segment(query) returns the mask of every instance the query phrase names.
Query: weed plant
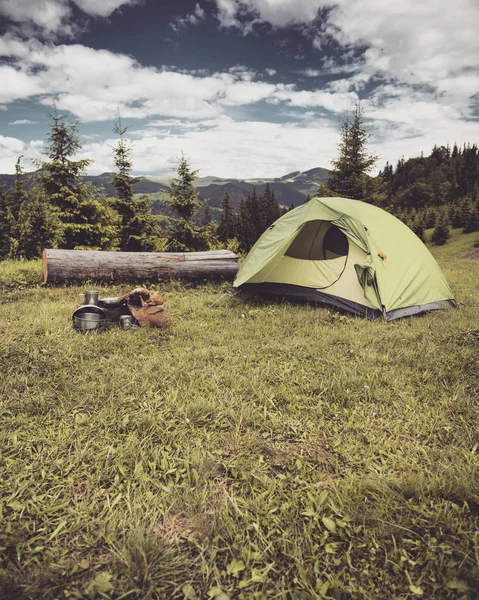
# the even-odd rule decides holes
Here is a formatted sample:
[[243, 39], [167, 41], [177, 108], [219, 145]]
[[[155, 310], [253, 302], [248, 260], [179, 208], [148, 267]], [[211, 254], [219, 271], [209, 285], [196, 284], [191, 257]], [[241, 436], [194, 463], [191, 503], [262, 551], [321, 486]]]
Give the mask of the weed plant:
[[[71, 328], [71, 316], [83, 290], [92, 286], [42, 287], [39, 263], [0, 263], [1, 302], [0, 307], [0, 597], [34, 599], [124, 598], [159, 599], [308, 599], [477, 598], [479, 586], [479, 261], [457, 259], [474, 246], [475, 236], [454, 234], [447, 246], [433, 249], [460, 303], [460, 310], [442, 311], [390, 323], [353, 318], [310, 305], [267, 301], [228, 292], [229, 284], [158, 283], [172, 325], [168, 330], [110, 330], [102, 334], [79, 334]], [[100, 287], [103, 297], [127, 292], [127, 286]]]

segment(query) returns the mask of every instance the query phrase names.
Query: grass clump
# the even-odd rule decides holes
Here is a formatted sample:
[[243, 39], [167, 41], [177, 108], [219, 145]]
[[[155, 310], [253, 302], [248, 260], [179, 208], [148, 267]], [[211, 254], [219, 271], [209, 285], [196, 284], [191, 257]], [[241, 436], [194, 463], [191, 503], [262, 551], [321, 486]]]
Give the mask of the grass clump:
[[[162, 331], [113, 329], [101, 335], [76, 333], [71, 327], [71, 315], [83, 288], [30, 287], [14, 291], [3, 285], [3, 297], [14, 301], [1, 304], [0, 393], [0, 598], [333, 598], [476, 598], [479, 585], [479, 417], [478, 322], [479, 262], [457, 260], [465, 252], [463, 239], [453, 235], [449, 244], [434, 250], [462, 305], [460, 310], [438, 311], [426, 316], [388, 323], [352, 318], [307, 305], [269, 302], [226, 293], [227, 284], [196, 286], [173, 282], [161, 284], [172, 326]], [[126, 291], [126, 287], [101, 287], [101, 294], [108, 297]]]

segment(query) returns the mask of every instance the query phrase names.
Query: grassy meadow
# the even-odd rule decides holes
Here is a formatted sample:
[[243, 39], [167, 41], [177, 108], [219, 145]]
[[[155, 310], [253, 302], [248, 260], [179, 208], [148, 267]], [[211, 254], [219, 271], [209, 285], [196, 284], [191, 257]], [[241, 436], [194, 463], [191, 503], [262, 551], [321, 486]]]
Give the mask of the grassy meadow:
[[[71, 315], [84, 290], [93, 286], [42, 287], [40, 262], [0, 264], [0, 598], [17, 599], [308, 599], [479, 598], [479, 261], [459, 259], [479, 237], [455, 232], [446, 246], [432, 249], [460, 302], [460, 310], [442, 311], [390, 323], [353, 318], [308, 305], [269, 302], [228, 292], [229, 284], [158, 282], [172, 326], [165, 330], [130, 330], [81, 335], [71, 329]], [[94, 286], [104, 297], [127, 292], [130, 286]]]

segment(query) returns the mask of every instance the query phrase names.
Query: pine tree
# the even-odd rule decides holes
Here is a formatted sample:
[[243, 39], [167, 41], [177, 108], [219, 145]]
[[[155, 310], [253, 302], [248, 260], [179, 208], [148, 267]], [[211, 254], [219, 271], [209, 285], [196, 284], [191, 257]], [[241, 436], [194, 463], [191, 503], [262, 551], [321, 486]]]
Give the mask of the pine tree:
[[218, 234], [219, 240], [226, 244], [230, 240], [231, 240], [237, 236], [236, 227], [236, 222], [235, 213], [230, 202], [230, 196], [228, 190], [225, 190], [225, 193], [222, 202], [220, 221], [218, 228]]
[[14, 187], [10, 194], [11, 198], [9, 203], [10, 207], [9, 213], [10, 243], [9, 258], [18, 258], [23, 255], [22, 242], [22, 238], [24, 239], [23, 233], [25, 226], [25, 222], [23, 217], [26, 213], [26, 207], [29, 201], [29, 196], [24, 187], [24, 173], [21, 163], [22, 155], [17, 160], [15, 167], [15, 182]]
[[444, 245], [450, 237], [450, 223], [446, 213], [440, 213], [435, 226], [431, 239], [434, 244], [439, 245]]
[[192, 170], [186, 157], [182, 154], [176, 170], [177, 176], [170, 180], [170, 189], [169, 196], [163, 201], [179, 216], [173, 219], [168, 231], [169, 249], [173, 251], [196, 251], [209, 249], [206, 237], [199, 227], [193, 225], [193, 218], [201, 207], [201, 203], [198, 199], [198, 193], [193, 184], [198, 176], [198, 170]]
[[10, 236], [9, 213], [9, 204], [7, 198], [7, 194], [3, 186], [0, 186], [0, 260], [6, 258], [10, 251]]
[[43, 189], [39, 185], [33, 188], [32, 201], [23, 205], [20, 211], [19, 218], [21, 225], [19, 240], [19, 252], [21, 256], [28, 259], [39, 258], [44, 248], [57, 248], [63, 238], [64, 225], [60, 218], [60, 213], [59, 209], [51, 204]]
[[438, 210], [432, 207], [425, 212], [425, 225], [426, 229], [434, 228], [438, 217], [437, 211]]
[[479, 230], [479, 205], [471, 200], [465, 200], [464, 205], [464, 210], [461, 215], [462, 219], [463, 233], [471, 233]]
[[61, 247], [69, 249], [83, 247], [111, 248], [116, 242], [116, 228], [112, 226], [113, 211], [108, 207], [105, 199], [88, 184], [82, 182], [82, 176], [90, 163], [90, 159], [72, 160], [80, 147], [77, 122], [67, 123], [64, 115], [59, 115], [56, 111], [49, 115], [51, 122], [51, 131], [47, 138], [46, 160], [37, 163], [41, 170], [39, 181], [42, 191], [37, 192], [46, 199], [57, 211], [63, 227]]
[[476, 144], [465, 146], [462, 159], [462, 163], [460, 169], [459, 185], [460, 189], [460, 194], [465, 196], [471, 193], [478, 179], [479, 172], [478, 157], [478, 149]]
[[238, 239], [242, 251], [246, 252], [250, 250], [264, 230], [264, 216], [261, 209], [262, 198], [257, 196], [255, 187], [252, 193], [248, 193], [240, 202], [238, 214]]
[[125, 250], [134, 252], [149, 251], [156, 251], [162, 232], [159, 223], [159, 218], [151, 213], [151, 202], [148, 196], [144, 195], [139, 198], [133, 200], [133, 206], [134, 210], [132, 216], [130, 216], [127, 226], [127, 236], [125, 236], [126, 243]]
[[264, 194], [259, 201], [259, 208], [261, 224], [260, 233], [261, 234], [280, 217], [280, 210], [279, 205], [275, 197], [274, 190], [272, 190], [267, 182]]
[[249, 192], [246, 197], [241, 199], [239, 206], [238, 217], [238, 239], [240, 243], [240, 247], [242, 251], [247, 252], [251, 249], [257, 239], [257, 200], [256, 193], [253, 197]]
[[412, 223], [412, 228], [411, 226], [412, 231], [416, 234], [419, 239], [424, 242], [425, 240], [425, 229], [424, 227], [422, 218], [418, 215], [418, 217], [417, 215]]
[[332, 176], [327, 183], [327, 187], [334, 191], [335, 195], [356, 199], [365, 199], [364, 188], [364, 182], [367, 175], [373, 168], [377, 161], [377, 157], [366, 152], [366, 146], [369, 135], [365, 128], [362, 107], [357, 103], [353, 119], [348, 116], [342, 121], [341, 132], [341, 141], [339, 145], [339, 157], [331, 162], [334, 168]]
[[204, 227], [212, 223], [213, 222], [213, 218], [211, 209], [209, 205], [205, 204], [202, 212], [201, 219], [201, 225]]
[[154, 251], [157, 226], [157, 220], [151, 213], [151, 203], [146, 195], [138, 199], [134, 198], [133, 186], [141, 181], [141, 177], [132, 177], [131, 173], [133, 166], [131, 158], [131, 147], [128, 141], [124, 136], [128, 128], [123, 126], [120, 115], [114, 125], [113, 131], [120, 137], [113, 151], [113, 162], [118, 172], [112, 174], [111, 181], [116, 191], [116, 197], [112, 203], [120, 218], [120, 236], [119, 246], [121, 251]]

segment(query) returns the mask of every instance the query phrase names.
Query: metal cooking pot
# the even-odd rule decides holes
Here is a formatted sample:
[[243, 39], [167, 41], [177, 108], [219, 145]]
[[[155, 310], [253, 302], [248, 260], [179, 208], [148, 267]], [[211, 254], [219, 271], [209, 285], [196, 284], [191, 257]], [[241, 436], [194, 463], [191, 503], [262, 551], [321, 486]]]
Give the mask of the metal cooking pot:
[[80, 331], [90, 331], [99, 329], [106, 323], [106, 317], [103, 309], [93, 304], [83, 305], [79, 307], [74, 311], [72, 319], [74, 328]]
[[120, 297], [106, 297], [108, 298], [103, 298], [99, 299], [99, 303], [98, 303], [100, 307], [109, 308], [119, 308], [121, 305], [126, 303], [126, 299], [124, 299]]

